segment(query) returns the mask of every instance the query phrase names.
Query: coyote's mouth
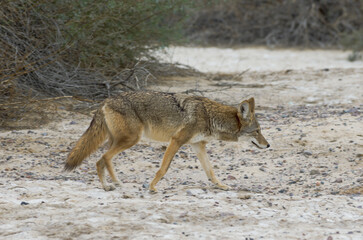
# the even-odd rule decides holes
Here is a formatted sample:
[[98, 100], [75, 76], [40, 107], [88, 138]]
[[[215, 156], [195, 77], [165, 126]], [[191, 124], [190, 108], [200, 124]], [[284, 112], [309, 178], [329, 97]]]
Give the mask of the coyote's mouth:
[[258, 144], [253, 141], [251, 141], [257, 148], [262, 149], [262, 146], [261, 148]]

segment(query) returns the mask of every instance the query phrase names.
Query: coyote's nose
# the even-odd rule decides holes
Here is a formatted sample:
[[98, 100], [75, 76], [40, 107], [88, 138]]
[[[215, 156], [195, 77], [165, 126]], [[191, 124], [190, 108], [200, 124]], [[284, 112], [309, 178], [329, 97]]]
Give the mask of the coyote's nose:
[[267, 144], [267, 148], [271, 147], [270, 146], [270, 144]]

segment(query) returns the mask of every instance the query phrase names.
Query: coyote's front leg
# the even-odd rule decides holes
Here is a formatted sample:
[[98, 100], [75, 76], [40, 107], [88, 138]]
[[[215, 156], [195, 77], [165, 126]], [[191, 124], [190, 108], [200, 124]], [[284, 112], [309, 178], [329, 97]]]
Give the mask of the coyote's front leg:
[[171, 161], [181, 145], [176, 142], [173, 138], [167, 148], [163, 158], [161, 166], [156, 175], [152, 181], [149, 188], [151, 192], [157, 192], [155, 186], [159, 181], [166, 173], [170, 165]]
[[192, 144], [191, 145], [193, 149], [196, 153], [199, 160], [208, 178], [212, 183], [216, 185], [217, 188], [224, 190], [228, 190], [231, 188], [228, 186], [223, 184], [217, 179], [215, 175], [212, 167], [209, 161], [205, 146], [206, 146], [206, 142], [202, 141], [203, 142], [200, 142]]
[[155, 186], [159, 181], [166, 173], [174, 156], [181, 146], [184, 144], [191, 138], [190, 133], [192, 128], [187, 126], [186, 127], [179, 131], [176, 135], [172, 137], [170, 143], [165, 152], [160, 169], [159, 169], [151, 183], [149, 189], [150, 191], [155, 192], [157, 191], [155, 187]]

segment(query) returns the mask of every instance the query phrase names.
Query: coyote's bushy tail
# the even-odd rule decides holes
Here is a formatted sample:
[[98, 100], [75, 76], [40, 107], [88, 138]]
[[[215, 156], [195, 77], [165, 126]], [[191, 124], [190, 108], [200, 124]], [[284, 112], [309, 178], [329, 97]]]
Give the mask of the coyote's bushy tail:
[[83, 134], [69, 154], [64, 168], [65, 171], [70, 171], [74, 169], [81, 164], [83, 160], [89, 156], [92, 153], [97, 150], [97, 149], [105, 140], [107, 133], [107, 131], [102, 110], [97, 110], [91, 123], [89, 127], [84, 134]]

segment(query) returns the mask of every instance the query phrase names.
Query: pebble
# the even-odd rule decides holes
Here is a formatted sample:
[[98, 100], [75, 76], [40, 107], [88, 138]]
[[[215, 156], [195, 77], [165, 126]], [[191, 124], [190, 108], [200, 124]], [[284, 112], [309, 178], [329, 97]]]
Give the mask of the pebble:
[[343, 179], [341, 178], [337, 178], [335, 181], [335, 183], [342, 183], [343, 181]]
[[284, 193], [288, 191], [286, 189], [282, 189], [277, 192], [282, 193]]
[[320, 173], [320, 171], [315, 169], [314, 169], [310, 171], [310, 175], [319, 175]]
[[188, 158], [188, 154], [187, 153], [183, 151], [179, 151], [179, 156], [182, 158]]
[[186, 191], [186, 195], [189, 196], [195, 196], [206, 193], [202, 190], [200, 189], [190, 189]]
[[296, 184], [298, 182], [295, 180], [291, 180], [287, 183], [290, 184]]
[[251, 195], [242, 195], [238, 196], [239, 199], [244, 200], [251, 199]]
[[306, 150], [302, 153], [307, 156], [311, 156], [312, 154], [312, 152], [307, 150]]
[[29, 203], [24, 201], [22, 201], [20, 205], [29, 205]]
[[230, 180], [236, 180], [236, 177], [232, 176], [233, 175], [228, 175], [227, 179]]

